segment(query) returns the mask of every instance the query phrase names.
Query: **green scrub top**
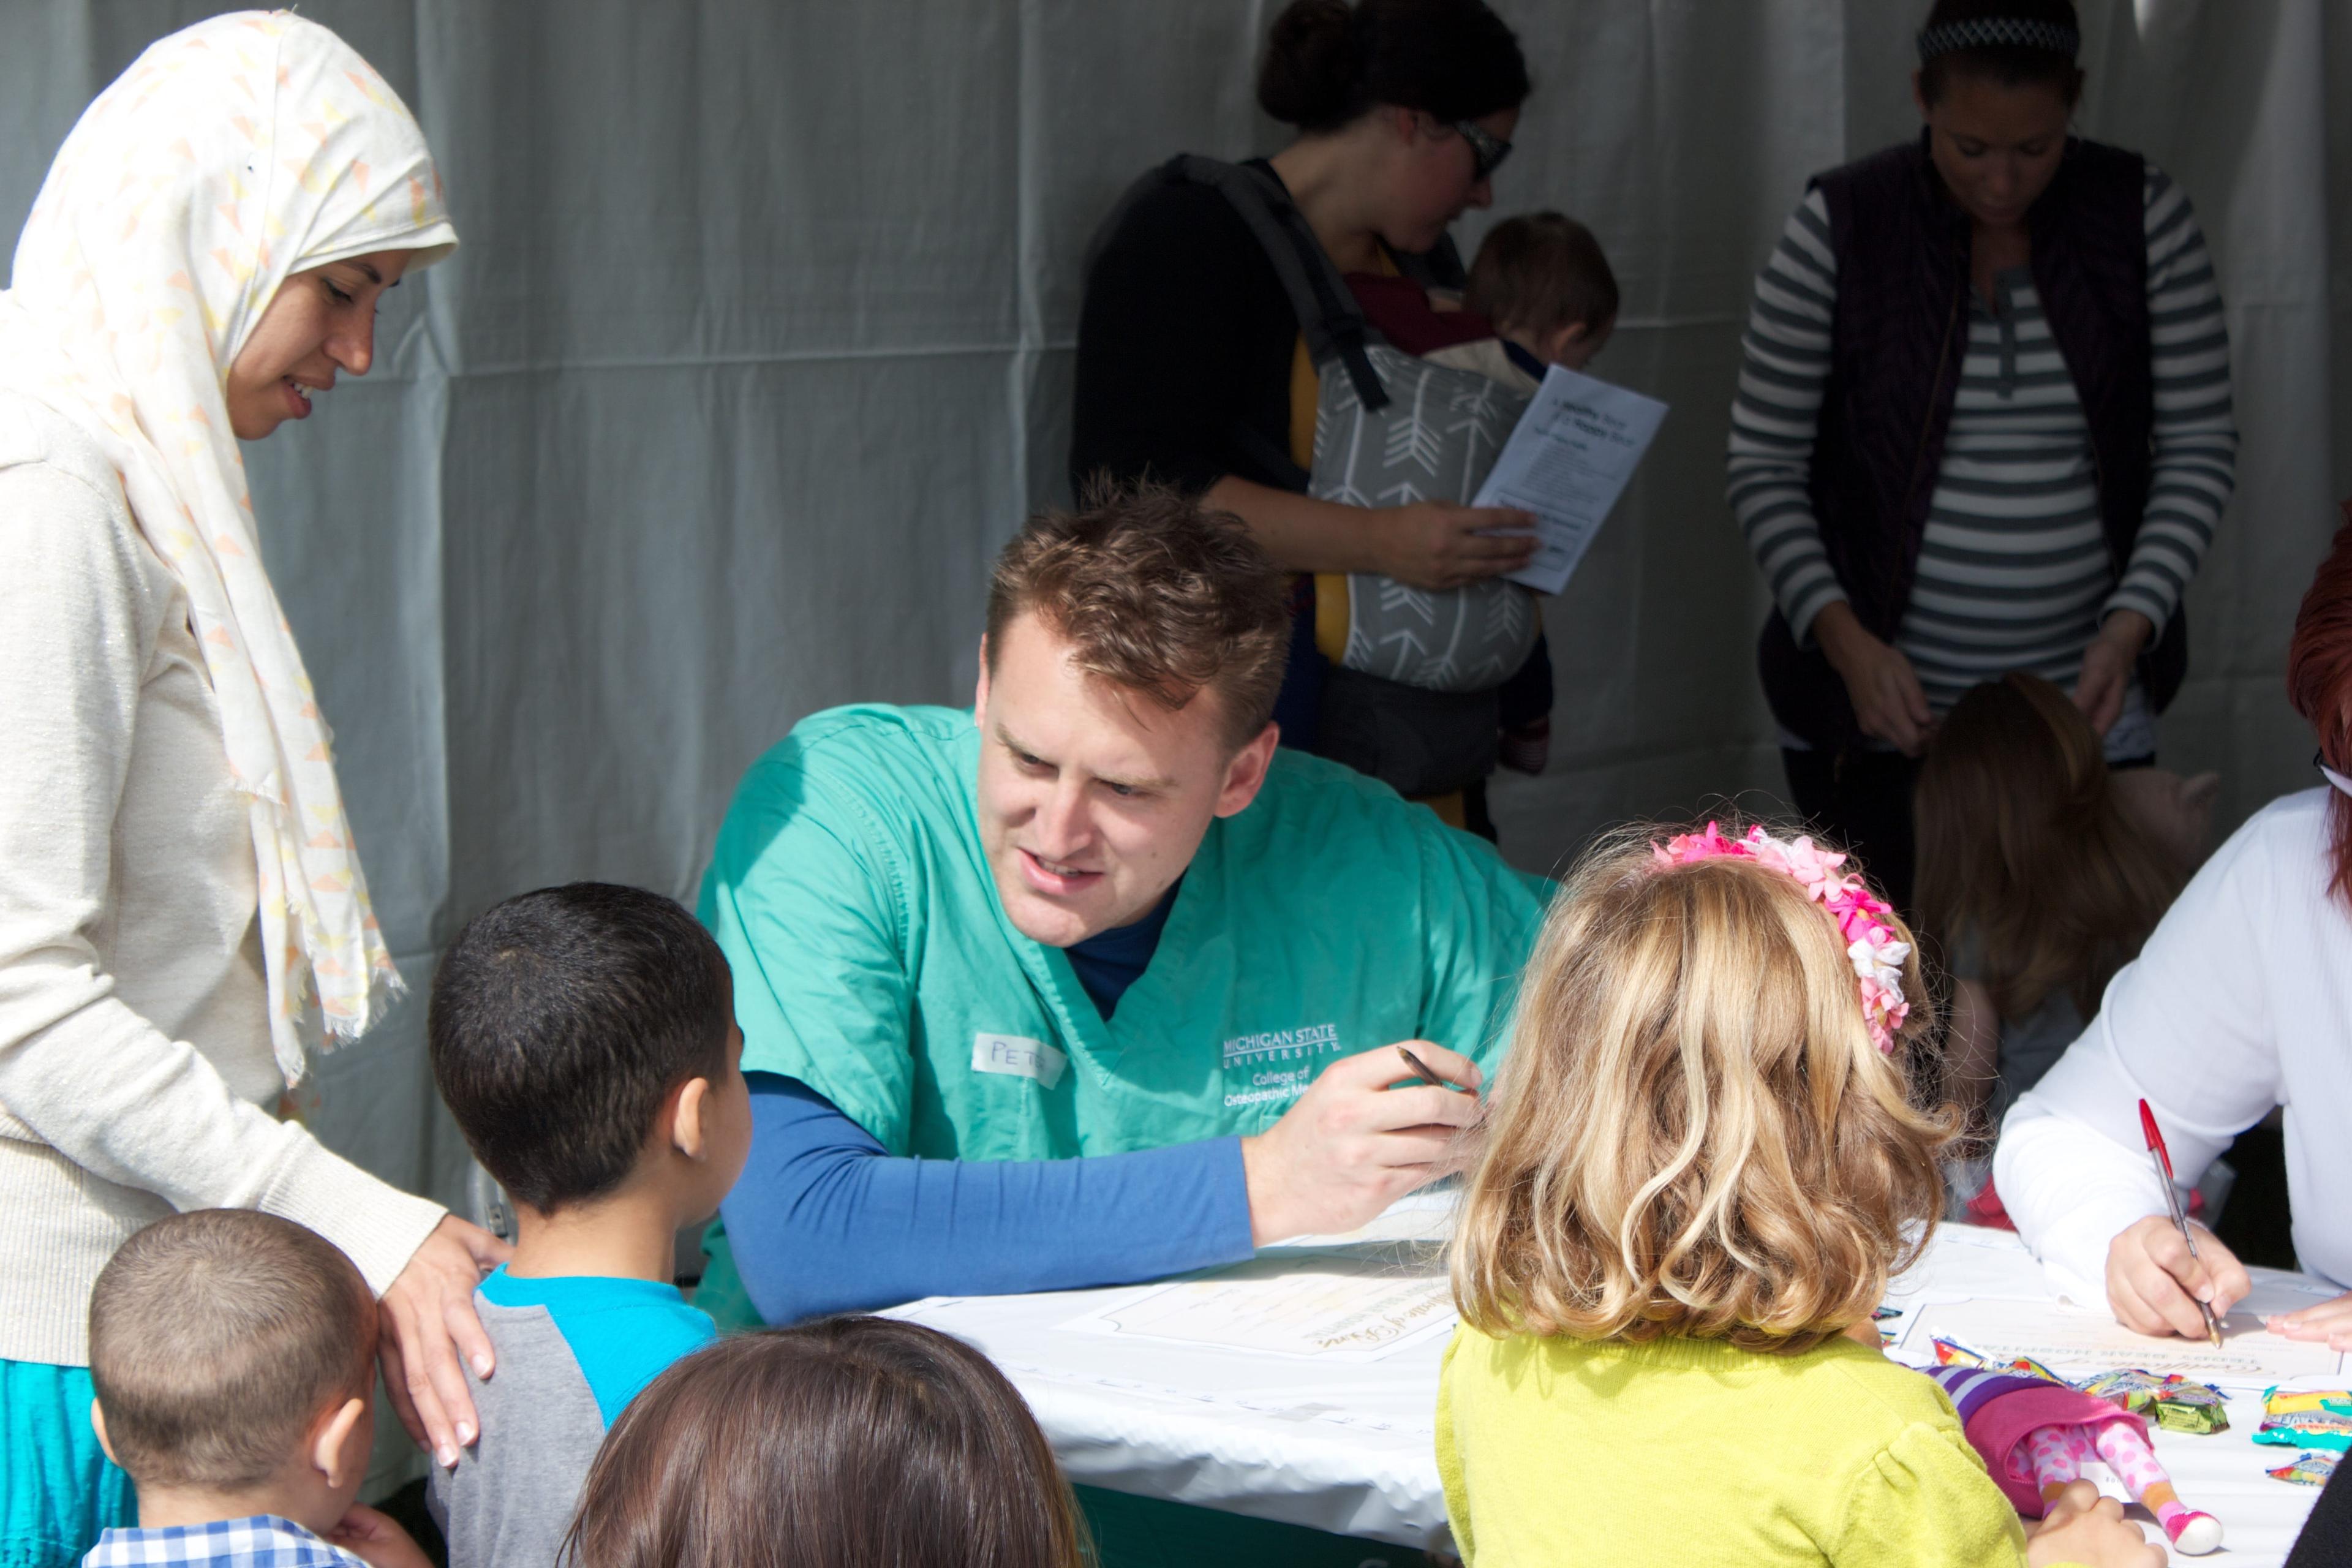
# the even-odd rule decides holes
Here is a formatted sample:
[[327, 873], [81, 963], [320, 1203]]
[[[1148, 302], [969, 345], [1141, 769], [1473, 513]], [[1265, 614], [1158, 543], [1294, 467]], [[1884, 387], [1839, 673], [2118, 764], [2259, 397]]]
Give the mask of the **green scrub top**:
[[745, 1069], [790, 1075], [823, 1095], [897, 1156], [1022, 1161], [1111, 1153], [1264, 1131], [1339, 1057], [1398, 1041], [1426, 1037], [1471, 1057], [1488, 1071], [1551, 885], [1509, 869], [1491, 847], [1349, 768], [1283, 750], [1251, 806], [1213, 824], [1182, 881], [1153, 958], [1105, 1021], [1063, 953], [1021, 934], [1002, 909], [975, 820], [979, 733], [969, 710], [858, 705], [812, 715], [749, 770], [721, 826], [698, 909], [731, 963]]

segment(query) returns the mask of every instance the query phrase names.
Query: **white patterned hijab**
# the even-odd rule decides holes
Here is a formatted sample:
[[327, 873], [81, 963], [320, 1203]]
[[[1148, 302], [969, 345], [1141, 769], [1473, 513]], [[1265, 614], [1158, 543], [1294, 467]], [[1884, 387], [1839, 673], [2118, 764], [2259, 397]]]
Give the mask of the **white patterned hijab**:
[[378, 1018], [401, 983], [373, 913], [334, 773], [327, 726], [261, 558], [244, 466], [224, 400], [226, 372], [289, 274], [385, 248], [415, 250], [412, 272], [455, 247], [431, 155], [415, 119], [380, 75], [330, 30], [286, 12], [219, 16], [154, 43], [87, 109], [58, 153], [16, 246], [10, 289], [0, 293], [0, 381], [46, 403], [89, 432], [118, 469], [139, 531], [183, 584], [221, 713], [229, 768], [250, 805], [274, 1056], [289, 1083], [302, 1075], [311, 1003], [331, 1042], [355, 1038]]

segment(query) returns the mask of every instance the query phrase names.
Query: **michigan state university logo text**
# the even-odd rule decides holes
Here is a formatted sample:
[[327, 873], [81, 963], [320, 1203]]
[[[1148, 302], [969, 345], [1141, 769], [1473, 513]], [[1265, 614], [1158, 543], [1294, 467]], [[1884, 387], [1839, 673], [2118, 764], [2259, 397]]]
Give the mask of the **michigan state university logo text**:
[[1335, 1021], [1305, 1026], [1245, 1035], [1223, 1042], [1223, 1065], [1228, 1089], [1223, 1100], [1228, 1109], [1296, 1099], [1304, 1092], [1326, 1058], [1338, 1055], [1340, 1047]]

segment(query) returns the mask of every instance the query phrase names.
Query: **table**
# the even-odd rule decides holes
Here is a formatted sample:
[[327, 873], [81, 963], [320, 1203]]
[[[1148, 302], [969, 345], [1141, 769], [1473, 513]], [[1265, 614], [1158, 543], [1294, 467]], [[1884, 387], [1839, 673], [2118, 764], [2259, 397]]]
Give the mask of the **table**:
[[[1117, 1338], [1067, 1328], [1078, 1318], [1127, 1310], [1165, 1285], [987, 1298], [932, 1298], [894, 1310], [975, 1344], [1021, 1388], [1073, 1481], [1423, 1549], [1450, 1545], [1433, 1452], [1433, 1406], [1446, 1332], [1423, 1333], [1378, 1360], [1335, 1363], [1212, 1345]], [[2208, 1561], [2237, 1568], [2280, 1563], [2318, 1491], [2265, 1475], [2297, 1451], [2250, 1442], [2261, 1417], [2259, 1389], [2229, 1388], [2231, 1430], [2208, 1437], [2159, 1431], [2155, 1444], [2185, 1500], [2221, 1518], [2228, 1533], [2223, 1552]], [[1896, 1283], [1888, 1304], [1903, 1312], [1884, 1326], [1900, 1335], [1925, 1306], [1962, 1297], [2006, 1297], [2044, 1302], [2054, 1316], [2069, 1310], [2052, 1299], [2038, 1266], [2010, 1233], [1946, 1226], [1920, 1266]], [[1311, 1237], [1260, 1253], [1260, 1260], [1291, 1259], [1302, 1269], [1334, 1245], [1385, 1258], [1399, 1276], [1430, 1278], [1444, 1268], [1436, 1249], [1451, 1224], [1450, 1198], [1409, 1198], [1368, 1228], [1343, 1237]], [[2298, 1276], [2260, 1269], [2256, 1310], [2275, 1310], [2321, 1299], [2329, 1288]]]

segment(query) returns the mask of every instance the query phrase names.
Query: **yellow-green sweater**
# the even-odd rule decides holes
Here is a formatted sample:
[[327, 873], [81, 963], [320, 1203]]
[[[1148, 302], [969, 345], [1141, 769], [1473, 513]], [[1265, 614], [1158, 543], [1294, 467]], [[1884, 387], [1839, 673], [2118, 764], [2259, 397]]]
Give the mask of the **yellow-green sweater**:
[[2023, 1563], [2025, 1538], [2017, 1515], [1986, 1472], [1946, 1394], [1928, 1378], [1843, 1337], [1798, 1356], [1747, 1352], [1718, 1342], [1669, 1338], [1640, 1344], [1531, 1337], [1491, 1338], [1464, 1325], [1446, 1352], [1436, 1416], [1437, 1458], [1455, 1542], [1465, 1563], [1480, 1568], [1715, 1564], [1928, 1568]]

